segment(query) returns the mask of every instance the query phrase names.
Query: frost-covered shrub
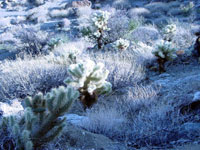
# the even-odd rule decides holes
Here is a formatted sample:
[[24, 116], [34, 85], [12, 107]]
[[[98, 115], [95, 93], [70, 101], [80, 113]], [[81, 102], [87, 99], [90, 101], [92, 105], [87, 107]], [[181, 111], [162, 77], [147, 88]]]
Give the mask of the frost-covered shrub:
[[107, 27], [108, 23], [108, 20], [110, 16], [110, 13], [106, 11], [102, 11], [100, 10], [96, 12], [91, 16], [91, 23], [90, 25], [92, 26], [89, 26], [83, 29], [82, 32], [83, 35], [88, 37], [90, 39], [95, 40], [95, 41], [97, 44], [99, 49], [101, 49], [104, 43], [104, 32], [109, 30], [108, 25]]
[[113, 0], [112, 7], [113, 7], [117, 9], [129, 9], [131, 7], [131, 3], [127, 0], [115, 0], [114, 2]]
[[[58, 118], [63, 116], [69, 109], [74, 100], [76, 100], [79, 96], [79, 92], [70, 87], [66, 88], [62, 86], [56, 89], [52, 89], [48, 94], [44, 95], [40, 93], [33, 97], [28, 97], [24, 100], [25, 110], [23, 116], [17, 118], [16, 115], [3, 118], [1, 125], [1, 129], [7, 129], [14, 138], [15, 144], [15, 148], [18, 150], [32, 150], [38, 148], [47, 143], [51, 141], [60, 135], [65, 125], [65, 118]], [[9, 148], [9, 142], [8, 145]]]
[[121, 39], [120, 37], [120, 39], [115, 42], [114, 42], [113, 46], [117, 49], [122, 51], [127, 49], [129, 47], [130, 43], [128, 40], [124, 39]]
[[131, 34], [131, 39], [135, 41], [136, 41], [140, 42], [139, 41], [147, 44], [148, 43], [152, 43], [152, 44], [161, 37], [159, 32], [157, 28], [153, 26], [149, 25], [151, 26], [141, 26], [135, 29]]
[[45, 5], [41, 5], [41, 6], [34, 8], [30, 10], [29, 11], [27, 16], [27, 20], [29, 21], [33, 21], [35, 23], [43, 23], [47, 21], [50, 17], [49, 16], [49, 11], [47, 6]]
[[105, 69], [104, 70], [104, 65], [102, 63], [98, 63], [96, 64], [92, 61], [91, 60], [87, 60], [87, 61], [81, 63], [69, 65], [68, 72], [71, 76], [72, 77], [68, 77], [65, 81], [66, 84], [69, 85], [76, 87], [79, 91], [81, 95], [80, 98], [80, 99], [84, 106], [84, 108], [90, 107], [96, 102], [99, 95], [103, 94], [110, 93], [112, 89], [112, 84], [106, 81], [107, 77], [108, 77], [109, 71]]
[[144, 71], [143, 60], [140, 59], [140, 57], [138, 57], [132, 49], [128, 49], [122, 53], [116, 53], [116, 51], [106, 51], [103, 53], [99, 51], [99, 52], [88, 51], [88, 57], [93, 60], [97, 62], [102, 62], [109, 71], [108, 81], [112, 83], [112, 85], [113, 89], [117, 89], [133, 85], [144, 79]]
[[176, 30], [175, 34], [174, 34], [171, 42], [175, 45], [176, 48], [180, 50], [184, 50], [185, 51], [187, 55], [191, 55], [191, 51], [189, 51], [189, 46], [190, 48], [192, 44], [193, 45], [195, 41], [195, 37], [193, 33], [192, 34], [192, 29], [191, 24], [180, 22], [174, 22], [175, 25], [176, 23]]
[[106, 33], [106, 42], [109, 43], [115, 42], [117, 40], [121, 38], [124, 38], [129, 39], [129, 35], [140, 25], [140, 23], [139, 19], [130, 18], [128, 17], [126, 12], [122, 11], [116, 11], [110, 18], [108, 22], [108, 26], [110, 30]]
[[161, 40], [157, 45], [155, 50], [152, 53], [157, 57], [157, 61], [159, 65], [159, 72], [161, 73], [165, 71], [164, 65], [167, 61], [174, 60], [172, 59], [176, 58], [176, 54], [174, 53], [176, 49], [171, 45], [173, 44], [167, 41]]
[[138, 125], [134, 120], [135, 117], [138, 117], [140, 111], [141, 112], [146, 111], [151, 109], [151, 105], [156, 95], [156, 93], [151, 86], [143, 87], [145, 86], [136, 86], [132, 87], [125, 87], [115, 91], [115, 94], [113, 94], [106, 98], [107, 97], [102, 97], [98, 102], [92, 109], [88, 110], [87, 111], [86, 115], [88, 118], [88, 120], [84, 121], [82, 126], [86, 129], [92, 132], [99, 133], [107, 136], [112, 139], [116, 139], [121, 141], [126, 140], [132, 137], [133, 131], [135, 134], [135, 131], [138, 135], [140, 134], [140, 130], [132, 130], [133, 123], [136, 123]]
[[83, 127], [91, 132], [102, 134], [107, 136], [111, 138], [116, 138], [120, 137], [124, 134], [126, 129], [124, 126], [124, 125], [126, 122], [127, 121], [125, 116], [122, 113], [119, 108], [115, 107], [115, 105], [111, 106], [106, 106], [97, 105], [99, 106], [94, 106], [94, 108], [87, 110], [86, 115], [88, 118], [88, 120], [83, 122]]
[[64, 18], [69, 16], [70, 12], [69, 10], [65, 10], [61, 9], [63, 10], [55, 9], [51, 11], [49, 15], [51, 16], [49, 17], [56, 18]]
[[15, 36], [16, 37], [20, 39], [19, 49], [22, 53], [27, 54], [36, 55], [40, 54], [44, 54], [47, 53], [47, 49], [45, 49], [46, 44], [47, 46], [48, 37], [48, 33], [43, 31], [36, 31], [36, 29], [32, 28], [26, 28], [22, 30], [17, 32]]
[[49, 62], [52, 62], [64, 65], [68, 65], [73, 64], [77, 62], [77, 60], [81, 59], [81, 56], [83, 52], [87, 47], [90, 43], [84, 42], [83, 40], [79, 40], [71, 42], [72, 41], [66, 41], [65, 39], [61, 38], [62, 39], [58, 38], [54, 39], [54, 40], [58, 41], [56, 40], [60, 39], [59, 42], [55, 42], [56, 44], [53, 44], [54, 43], [53, 41], [52, 51], [51, 50], [50, 54], [45, 57]]
[[146, 63], [150, 63], [155, 57], [152, 53], [153, 49], [153, 46], [148, 45], [142, 42], [136, 42], [138, 43], [132, 42], [131, 47], [131, 48], [136, 56], [138, 60], [140, 60], [142, 64], [143, 62], [144, 66]]
[[63, 80], [67, 78], [67, 73], [66, 66], [61, 65], [51, 62], [51, 64], [48, 60], [41, 58], [32, 58], [28, 57], [24, 59], [18, 59], [14, 61], [10, 61], [8, 60], [4, 62], [1, 62], [0, 67], [1, 68], [0, 75], [0, 97], [1, 101], [12, 100], [10, 99], [19, 98], [23, 98], [28, 95], [33, 95], [40, 91], [44, 92], [49, 91], [52, 87], [56, 87], [63, 84]]

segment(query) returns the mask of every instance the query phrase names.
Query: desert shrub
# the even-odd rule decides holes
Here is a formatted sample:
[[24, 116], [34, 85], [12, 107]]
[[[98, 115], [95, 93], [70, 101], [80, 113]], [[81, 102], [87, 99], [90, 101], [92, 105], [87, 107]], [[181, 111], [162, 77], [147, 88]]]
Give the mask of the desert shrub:
[[159, 65], [159, 71], [160, 73], [165, 72], [165, 70], [164, 66], [166, 62], [174, 59], [175, 57], [176, 59], [176, 54], [174, 53], [176, 49], [172, 47], [172, 43], [169, 43], [171, 42], [161, 40], [157, 45], [156, 49], [152, 52], [157, 58], [157, 61]]
[[67, 66], [71, 64], [73, 64], [77, 62], [77, 60], [81, 59], [83, 52], [88, 47], [85, 47], [90, 45], [90, 43], [83, 41], [85, 40], [70, 41], [66, 41], [66, 39], [60, 38], [54, 38], [50, 44], [49, 44], [52, 49], [51, 50], [50, 54], [44, 57], [50, 62], [53, 62], [59, 64], [61, 64]]
[[54, 62], [49, 63], [48, 60], [41, 58], [32, 58], [28, 57], [24, 59], [23, 60], [19, 58], [18, 59], [14, 61], [10, 61], [8, 60], [4, 62], [1, 62], [0, 67], [1, 65], [0, 77], [1, 81], [0, 93], [0, 97], [1, 101], [10, 100], [16, 98], [23, 98], [28, 95], [33, 95], [37, 93], [37, 91], [41, 91], [45, 92], [50, 90], [52, 87], [56, 87], [62, 84], [63, 84], [63, 80], [66, 78], [67, 74], [66, 66], [60, 65], [53, 63]]
[[181, 122], [182, 118], [177, 111], [173, 110], [176, 109], [170, 105], [162, 104], [163, 105], [155, 106], [156, 105], [150, 106], [151, 110], [140, 111], [138, 115], [136, 117], [134, 114], [134, 118], [131, 127], [129, 128], [128, 135], [129, 140], [131, 144], [130, 145], [137, 148], [144, 147], [144, 146], [153, 147], [159, 145], [159, 147], [164, 147], [171, 146], [173, 145], [169, 142], [173, 140], [177, 140], [181, 137], [177, 134], [180, 129]]
[[152, 102], [154, 101], [156, 96], [156, 92], [152, 87], [148, 86], [139, 86], [135, 85], [134, 87], [124, 87], [124, 88], [114, 92], [111, 96], [107, 97], [101, 97], [97, 104], [93, 106], [94, 107], [89, 110], [88, 109], [86, 115], [88, 118], [88, 120], [84, 122], [82, 126], [86, 129], [92, 132], [103, 134], [109, 137], [110, 138], [121, 141], [125, 141], [130, 138], [132, 137], [131, 133], [136, 132], [140, 135], [140, 130], [133, 131], [131, 126], [133, 125], [134, 118], [137, 117], [140, 111], [149, 110], [151, 109]]
[[16, 150], [30, 150], [41, 147], [43, 145], [51, 141], [61, 134], [64, 127], [65, 118], [58, 118], [65, 114], [69, 109], [74, 100], [76, 100], [79, 96], [79, 92], [70, 87], [64, 88], [66, 87], [60, 87], [56, 89], [52, 89], [48, 94], [44, 95], [42, 93], [38, 93], [34, 98], [28, 97], [24, 100], [25, 106], [25, 111], [22, 117], [18, 118], [15, 116], [4, 117], [1, 124], [1, 129], [7, 129], [14, 138]]
[[189, 46], [190, 48], [192, 44], [193, 45], [195, 41], [195, 37], [192, 32], [191, 26], [190, 24], [176, 21], [175, 21], [172, 23], [176, 25], [176, 31], [173, 36], [171, 41], [175, 46], [176, 48], [180, 50], [184, 50], [185, 51], [187, 55], [191, 55], [191, 51], [189, 50]]
[[126, 129], [124, 125], [126, 122], [127, 121], [126, 118], [120, 110], [115, 105], [111, 106], [106, 106], [106, 105], [102, 107], [100, 105], [94, 106], [94, 108], [87, 110], [86, 115], [88, 117], [88, 121], [83, 122], [83, 126], [85, 129], [95, 133], [102, 134], [114, 139], [119, 139], [124, 138], [125, 132]]
[[149, 45], [142, 42], [132, 42], [131, 47], [131, 48], [138, 60], [140, 60], [141, 64], [145, 64], [144, 65], [151, 63], [155, 58], [155, 57], [152, 53], [152, 52], [154, 48], [154, 46], [153, 45]]
[[159, 32], [157, 28], [155, 26], [149, 25], [144, 25], [146, 26], [141, 26], [137, 28], [132, 32], [130, 36], [131, 40], [133, 40], [137, 42], [139, 42], [139, 41], [144, 43], [146, 44], [150, 43], [151, 44], [155, 43], [156, 40], [160, 39], [160, 37], [161, 37]]
[[48, 33], [46, 32], [40, 31], [36, 31], [36, 29], [32, 28], [26, 28], [16, 33], [15, 37], [20, 39], [20, 42], [19, 49], [21, 52], [21, 54], [29, 54], [33, 56], [36, 55], [42, 54], [46, 54], [48, 53], [48, 49], [45, 49], [46, 44], [47, 46], [48, 37]]
[[140, 81], [145, 78], [144, 69], [145, 71], [143, 64], [143, 60], [140, 59], [132, 49], [128, 49], [125, 51], [122, 52], [124, 53], [116, 53], [116, 51], [108, 50], [102, 53], [103, 52], [99, 52], [95, 51], [96, 52], [91, 51], [87, 51], [87, 56], [91, 59], [97, 62], [102, 62], [109, 71], [108, 80], [112, 85], [114, 89], [117, 89], [132, 85]]
[[114, 2], [113, 0], [112, 7], [113, 7], [117, 9], [129, 9], [131, 7], [131, 3], [127, 0], [115, 0]]
[[70, 12], [69, 10], [65, 10], [61, 9], [63, 10], [55, 9], [51, 11], [49, 15], [51, 16], [49, 17], [56, 18], [65, 18], [69, 16]]
[[106, 35], [106, 39], [107, 43], [109, 43], [116, 42], [114, 41], [121, 39], [119, 38], [131, 39], [130, 36], [133, 31], [141, 24], [141, 21], [139, 19], [135, 18], [130, 18], [128, 17], [126, 12], [122, 11], [116, 11], [110, 18], [108, 22], [108, 26], [110, 30], [108, 31]]
[[43, 5], [36, 7], [30, 10], [29, 11], [27, 17], [26, 16], [27, 21], [32, 21], [34, 23], [43, 23], [47, 21], [50, 17], [49, 14], [48, 7], [44, 6], [46, 5]]
[[96, 65], [93, 61], [89, 60], [87, 61], [75, 64], [70, 65], [68, 69], [68, 73], [72, 76], [70, 77], [68, 77], [65, 81], [66, 84], [69, 85], [76, 87], [79, 91], [81, 95], [80, 96], [80, 101], [82, 102], [85, 109], [90, 107], [96, 102], [99, 95], [110, 93], [112, 89], [112, 84], [106, 81], [109, 71], [105, 69], [104, 70], [104, 65], [101, 63], [97, 63]]

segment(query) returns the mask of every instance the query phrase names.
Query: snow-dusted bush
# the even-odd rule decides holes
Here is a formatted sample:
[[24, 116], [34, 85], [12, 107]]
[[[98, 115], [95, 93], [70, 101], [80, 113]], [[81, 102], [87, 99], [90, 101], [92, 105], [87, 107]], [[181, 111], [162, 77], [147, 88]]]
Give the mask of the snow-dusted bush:
[[189, 55], [191, 54], [191, 51], [189, 51], [189, 47], [194, 44], [195, 40], [196, 40], [194, 34], [192, 32], [192, 28], [191, 24], [180, 22], [175, 21], [174, 24], [176, 24], [176, 30], [175, 34], [174, 34], [171, 42], [175, 45], [176, 48], [180, 50], [184, 50], [188, 56]]
[[130, 43], [128, 40], [124, 39], [121, 39], [120, 37], [120, 39], [114, 42], [113, 46], [117, 49], [122, 51], [127, 49], [129, 47]]
[[50, 17], [49, 18], [49, 13], [48, 6], [44, 5], [41, 5], [41, 6], [34, 8], [30, 10], [29, 11], [27, 16], [27, 20], [29, 21], [33, 21], [35, 23], [43, 23], [47, 21]]
[[155, 57], [152, 53], [153, 49], [153, 46], [148, 45], [142, 42], [136, 42], [138, 43], [132, 42], [131, 47], [131, 48], [135, 54], [138, 60], [140, 60], [140, 62], [145, 64], [152, 61]]
[[50, 54], [45, 57], [49, 62], [52, 62], [64, 65], [68, 65], [73, 64], [77, 62], [77, 60], [81, 59], [81, 56], [82, 54], [90, 43], [88, 43], [83, 40], [79, 40], [71, 42], [70, 41], [66, 41], [66, 39], [64, 38], [58, 37], [60, 38], [56, 38], [51, 42], [52, 46], [51, 45], [52, 49], [50, 53]]
[[99, 49], [101, 49], [104, 43], [104, 32], [109, 30], [108, 25], [108, 20], [110, 16], [110, 13], [106, 11], [102, 11], [100, 10], [92, 14], [90, 22], [91, 22], [90, 26], [89, 26], [85, 28], [83, 28], [82, 32], [84, 36], [86, 36], [90, 39], [94, 40], [97, 44]]
[[131, 3], [127, 0], [115, 0], [114, 2], [113, 0], [112, 7], [113, 7], [117, 9], [129, 9], [131, 7]]
[[88, 51], [89, 53], [89, 58], [97, 62], [102, 62], [109, 71], [108, 81], [112, 83], [113, 88], [116, 89], [122, 88], [128, 86], [134, 85], [135, 84], [143, 79], [144, 79], [144, 68], [142, 60], [138, 57], [132, 49], [128, 49], [122, 53], [116, 53], [116, 51], [106, 51], [103, 53], [99, 51], [99, 52]]
[[172, 59], [176, 58], [176, 54], [174, 52], [177, 50], [173, 47], [172, 43], [167, 41], [162, 40], [160, 41], [159, 41], [155, 49], [152, 53], [157, 57], [157, 61], [159, 65], [159, 71], [160, 73], [165, 71], [164, 65], [167, 61], [174, 60]]
[[50, 13], [50, 17], [55, 18], [64, 18], [68, 16], [69, 16], [70, 12], [70, 10], [66, 10], [60, 9], [62, 10], [56, 9], [52, 10]]
[[116, 139], [124, 134], [126, 129], [124, 126], [124, 125], [126, 122], [127, 121], [126, 118], [114, 104], [113, 106], [107, 107], [96, 106], [90, 110], [87, 111], [86, 115], [88, 118], [88, 120], [83, 122], [83, 127], [91, 132], [102, 134], [107, 136], [111, 138], [115, 137]]
[[106, 33], [106, 39], [107, 43], [111, 43], [121, 38], [129, 38], [129, 36], [133, 30], [137, 28], [140, 24], [140, 20], [138, 19], [131, 19], [128, 17], [126, 12], [117, 10], [119, 11], [114, 12], [111, 16], [108, 22], [108, 26], [110, 30]]
[[70, 77], [68, 77], [65, 81], [66, 84], [77, 88], [81, 94], [80, 99], [84, 106], [84, 108], [91, 107], [97, 99], [99, 95], [103, 94], [110, 93], [112, 89], [112, 84], [106, 81], [107, 77], [108, 77], [109, 71], [105, 69], [103, 64], [101, 63], [94, 64], [96, 63], [90, 60], [87, 60], [87, 61], [75, 64], [70, 65], [68, 69], [68, 73], [72, 76]]
[[135, 29], [131, 34], [131, 39], [135, 41], [139, 41], [147, 44], [148, 43], [152, 43], [152, 44], [161, 37], [159, 32], [157, 28], [155, 26], [149, 25], [147, 26], [141, 26]]
[[43, 91], [44, 92], [49, 91], [52, 87], [56, 87], [62, 84], [63, 84], [63, 80], [67, 77], [67, 71], [66, 66], [59, 65], [52, 62], [50, 63], [46, 59], [40, 58], [35, 59], [31, 58], [25, 58], [24, 60], [20, 59], [18, 59], [14, 61], [10, 61], [8, 60], [4, 62], [1, 62], [0, 67], [1, 68], [0, 75], [0, 97], [1, 101], [14, 99], [15, 98], [23, 98], [28, 95], [33, 95], [39, 91]]
[[124, 141], [130, 138], [131, 138], [133, 133], [138, 133], [136, 134], [140, 135], [140, 130], [132, 130], [133, 125], [135, 123], [138, 125], [134, 118], [138, 116], [140, 111], [141, 112], [146, 111], [151, 109], [151, 105], [156, 95], [156, 91], [150, 86], [144, 86], [138, 87], [140, 86], [136, 86], [132, 87], [124, 87], [123, 89], [115, 90], [116, 94], [114, 94], [108, 97], [109, 98], [104, 97], [100, 98], [98, 102], [92, 109], [88, 110], [87, 111], [86, 116], [89, 118], [85, 121], [83, 121], [83, 125], [82, 126], [86, 129], [93, 132], [103, 134], [113, 139], [121, 140]]
[[32, 28], [24, 28], [16, 33], [15, 37], [16, 37], [21, 40], [19, 46], [18, 44], [20, 52], [25, 53], [23, 54], [28, 54], [35, 55], [47, 53], [47, 49], [45, 49], [46, 44], [47, 46], [48, 38], [48, 33], [44, 31], [37, 31], [36, 29]]

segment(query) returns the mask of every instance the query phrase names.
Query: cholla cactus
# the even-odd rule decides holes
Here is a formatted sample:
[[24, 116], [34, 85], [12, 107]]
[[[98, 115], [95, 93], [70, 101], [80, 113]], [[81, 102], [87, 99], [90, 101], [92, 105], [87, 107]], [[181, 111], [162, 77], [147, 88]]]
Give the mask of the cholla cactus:
[[176, 25], [174, 24], [170, 24], [166, 26], [163, 31], [164, 35], [164, 39], [168, 41], [171, 41], [173, 37], [176, 32]]
[[172, 32], [172, 34], [176, 32], [176, 25], [174, 24], [171, 24], [167, 25], [164, 29], [164, 34], [171, 34]]
[[82, 31], [84, 35], [88, 37], [93, 40], [96, 40], [97, 44], [99, 49], [101, 49], [104, 43], [103, 44], [104, 33], [105, 31], [109, 31], [108, 25], [108, 21], [110, 16], [110, 13], [106, 11], [103, 11], [99, 10], [99, 11], [94, 13], [91, 18], [90, 23], [91, 21], [91, 27], [88, 27], [86, 28]]
[[160, 73], [165, 72], [164, 65], [167, 61], [172, 60], [177, 57], [175, 53], [174, 55], [174, 53], [176, 49], [172, 47], [172, 44], [171, 43], [167, 41], [161, 40], [154, 51], [152, 52], [157, 58], [157, 59], [159, 66], [159, 71]]
[[115, 42], [114, 43], [114, 47], [119, 50], [125, 50], [129, 47], [130, 43], [128, 40], [124, 39], [121, 39], [121, 38]]
[[101, 94], [105, 94], [111, 92], [112, 87], [111, 83], [107, 82], [106, 80], [110, 71], [103, 69], [104, 67], [105, 66], [101, 63], [97, 63], [96, 65], [93, 61], [89, 60], [87, 61], [82, 63], [74, 64], [70, 65], [69, 69], [68, 70], [69, 74], [73, 77], [70, 78], [70, 77], [65, 80], [65, 83], [75, 87], [79, 89], [79, 91], [81, 94], [80, 99], [83, 104], [85, 109], [88, 107], [91, 107], [97, 100], [97, 96]]
[[181, 4], [181, 9], [183, 12], [185, 16], [187, 16], [191, 14], [193, 9], [195, 5], [194, 6], [194, 2], [189, 2], [186, 6], [182, 5]]
[[28, 97], [24, 100], [25, 106], [25, 111], [24, 115], [20, 120], [13, 116], [8, 117], [3, 119], [1, 126], [6, 126], [11, 129], [11, 133], [15, 137], [16, 147], [17, 150], [31, 150], [34, 148], [39, 147], [44, 144], [52, 140], [58, 136], [61, 132], [64, 126], [65, 118], [59, 118], [67, 112], [71, 105], [73, 101], [79, 97], [79, 92], [75, 90], [71, 87], [66, 88], [62, 86], [57, 89], [52, 89], [51, 92], [44, 95], [41, 93], [37, 94], [34, 98]]

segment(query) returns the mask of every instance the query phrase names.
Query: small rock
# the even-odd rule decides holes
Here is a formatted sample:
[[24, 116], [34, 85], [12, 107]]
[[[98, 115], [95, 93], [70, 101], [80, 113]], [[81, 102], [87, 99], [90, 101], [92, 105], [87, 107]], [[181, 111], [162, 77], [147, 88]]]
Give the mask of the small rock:
[[195, 93], [193, 98], [192, 101], [192, 102], [185, 104], [182, 105], [180, 109], [180, 112], [183, 114], [185, 114], [189, 112], [191, 113], [192, 112], [196, 112], [196, 113], [200, 111], [200, 91], [199, 91]]
[[71, 124], [77, 126], [81, 126], [79, 127], [83, 126], [83, 122], [90, 120], [87, 118], [89, 117], [81, 116], [80, 116], [76, 114], [69, 114], [65, 115], [67, 119], [67, 122]]
[[161, 78], [171, 77], [170, 76], [170, 74], [166, 73], [163, 73], [158, 76]]
[[199, 91], [195, 93], [193, 99], [193, 101], [199, 101], [200, 99], [200, 91]]
[[[115, 150], [119, 149], [122, 150], [126, 150], [125, 146], [114, 142], [105, 136], [98, 134], [91, 133], [75, 126], [67, 124], [66, 128], [64, 130], [65, 143], [68, 144], [73, 147], [79, 149], [90, 150], [94, 149], [95, 150]], [[83, 133], [84, 131], [84, 135]]]
[[200, 123], [186, 122], [188, 123], [184, 123], [181, 127], [180, 129], [182, 134], [184, 133], [186, 134], [190, 133], [188, 134], [192, 135], [190, 134], [195, 135], [199, 134], [200, 130]]

